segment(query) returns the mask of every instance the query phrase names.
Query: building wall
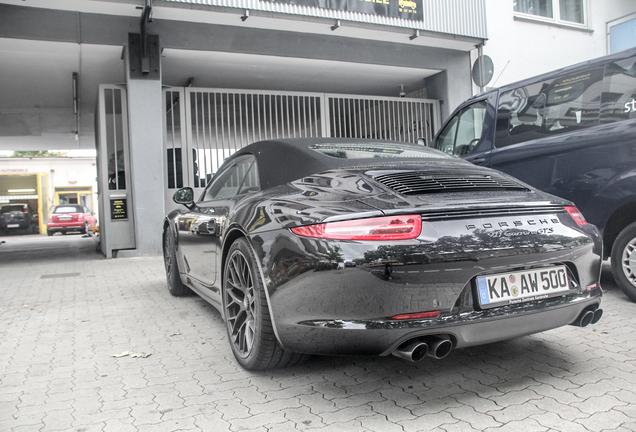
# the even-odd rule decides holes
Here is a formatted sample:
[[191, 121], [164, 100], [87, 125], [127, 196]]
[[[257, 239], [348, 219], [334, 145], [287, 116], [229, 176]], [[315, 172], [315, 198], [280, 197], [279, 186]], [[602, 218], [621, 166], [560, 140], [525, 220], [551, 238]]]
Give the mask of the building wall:
[[[494, 65], [493, 79], [487, 87], [497, 87], [570, 65], [602, 56], [608, 54], [607, 23], [630, 14], [636, 13], [636, 0], [587, 0], [588, 23], [586, 29], [562, 26], [536, 21], [529, 21], [516, 18], [513, 8], [513, 0], [489, 0], [486, 6], [489, 38], [483, 49], [484, 53], [492, 58]], [[476, 93], [480, 90], [474, 87]]]

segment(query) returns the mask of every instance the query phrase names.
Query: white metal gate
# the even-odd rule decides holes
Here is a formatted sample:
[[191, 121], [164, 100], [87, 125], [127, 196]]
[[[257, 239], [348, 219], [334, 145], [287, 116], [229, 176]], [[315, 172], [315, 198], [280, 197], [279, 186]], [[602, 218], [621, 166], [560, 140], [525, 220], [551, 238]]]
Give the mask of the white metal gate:
[[270, 92], [246, 90], [177, 88], [166, 88], [164, 92], [166, 111], [164, 137], [166, 168], [166, 202], [170, 207], [174, 190], [184, 186], [191, 186], [197, 190], [203, 188], [224, 160], [235, 151], [253, 142], [269, 139], [319, 137], [339, 137], [381, 139], [414, 142], [419, 138], [425, 138], [429, 143], [440, 124], [439, 102], [434, 100], [343, 95], [316, 93]]
[[402, 141], [415, 143], [418, 138], [425, 138], [428, 143], [433, 138], [434, 132], [439, 126], [439, 103], [435, 100], [396, 98], [383, 98], [367, 96], [325, 95], [328, 101], [329, 119], [329, 137], [343, 137], [377, 139]]

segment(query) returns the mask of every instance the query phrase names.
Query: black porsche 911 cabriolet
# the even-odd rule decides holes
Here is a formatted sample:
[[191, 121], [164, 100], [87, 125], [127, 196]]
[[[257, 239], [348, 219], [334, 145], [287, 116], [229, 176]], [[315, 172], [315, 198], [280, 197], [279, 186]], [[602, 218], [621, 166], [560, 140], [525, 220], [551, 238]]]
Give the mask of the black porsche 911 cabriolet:
[[346, 355], [396, 355], [411, 361], [444, 357], [453, 349], [494, 342], [574, 324], [584, 327], [601, 319], [601, 288], [599, 284], [602, 246], [597, 229], [588, 223], [572, 203], [539, 191], [500, 172], [477, 166], [429, 148], [403, 143], [348, 139], [300, 139], [256, 142], [238, 151], [224, 162], [197, 200], [191, 187], [177, 190], [173, 199], [185, 207], [166, 216], [163, 235], [164, 257], [169, 289], [174, 296], [184, 295], [194, 291], [220, 310], [226, 323], [230, 345], [239, 364], [248, 369], [263, 369], [293, 365], [309, 354]]

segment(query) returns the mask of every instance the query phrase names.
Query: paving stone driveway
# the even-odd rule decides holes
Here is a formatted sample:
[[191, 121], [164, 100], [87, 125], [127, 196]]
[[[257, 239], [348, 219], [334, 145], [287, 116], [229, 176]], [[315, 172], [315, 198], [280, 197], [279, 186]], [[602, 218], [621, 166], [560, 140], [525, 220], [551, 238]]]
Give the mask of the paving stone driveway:
[[302, 366], [266, 372], [247, 372], [234, 363], [219, 313], [198, 297], [174, 298], [167, 291], [161, 258], [105, 259], [94, 251], [94, 240], [77, 236], [10, 236], [0, 247], [0, 431], [300, 431], [571, 431], [636, 430], [636, 305], [617, 289], [606, 269], [603, 280], [606, 293], [602, 304], [606, 314], [599, 324], [585, 328], [567, 327], [511, 341], [452, 352], [446, 359], [410, 364], [395, 357], [315, 357]]

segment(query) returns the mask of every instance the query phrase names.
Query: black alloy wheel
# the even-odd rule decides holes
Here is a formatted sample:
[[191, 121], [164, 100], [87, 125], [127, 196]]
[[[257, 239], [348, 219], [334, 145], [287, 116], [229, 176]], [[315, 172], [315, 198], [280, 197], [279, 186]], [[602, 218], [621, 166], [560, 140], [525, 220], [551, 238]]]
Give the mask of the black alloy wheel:
[[239, 364], [248, 370], [261, 370], [294, 365], [308, 356], [285, 351], [278, 343], [275, 336], [263, 284], [261, 279], [253, 252], [244, 238], [239, 238], [233, 243], [228, 252], [224, 270], [223, 297], [223, 304], [229, 341], [235, 357]]
[[164, 238], [163, 251], [165, 271], [166, 271], [167, 283], [169, 291], [172, 295], [177, 297], [184, 296], [191, 294], [191, 290], [181, 281], [176, 254], [176, 247], [175, 240], [169, 229], [167, 227], [164, 233]]

